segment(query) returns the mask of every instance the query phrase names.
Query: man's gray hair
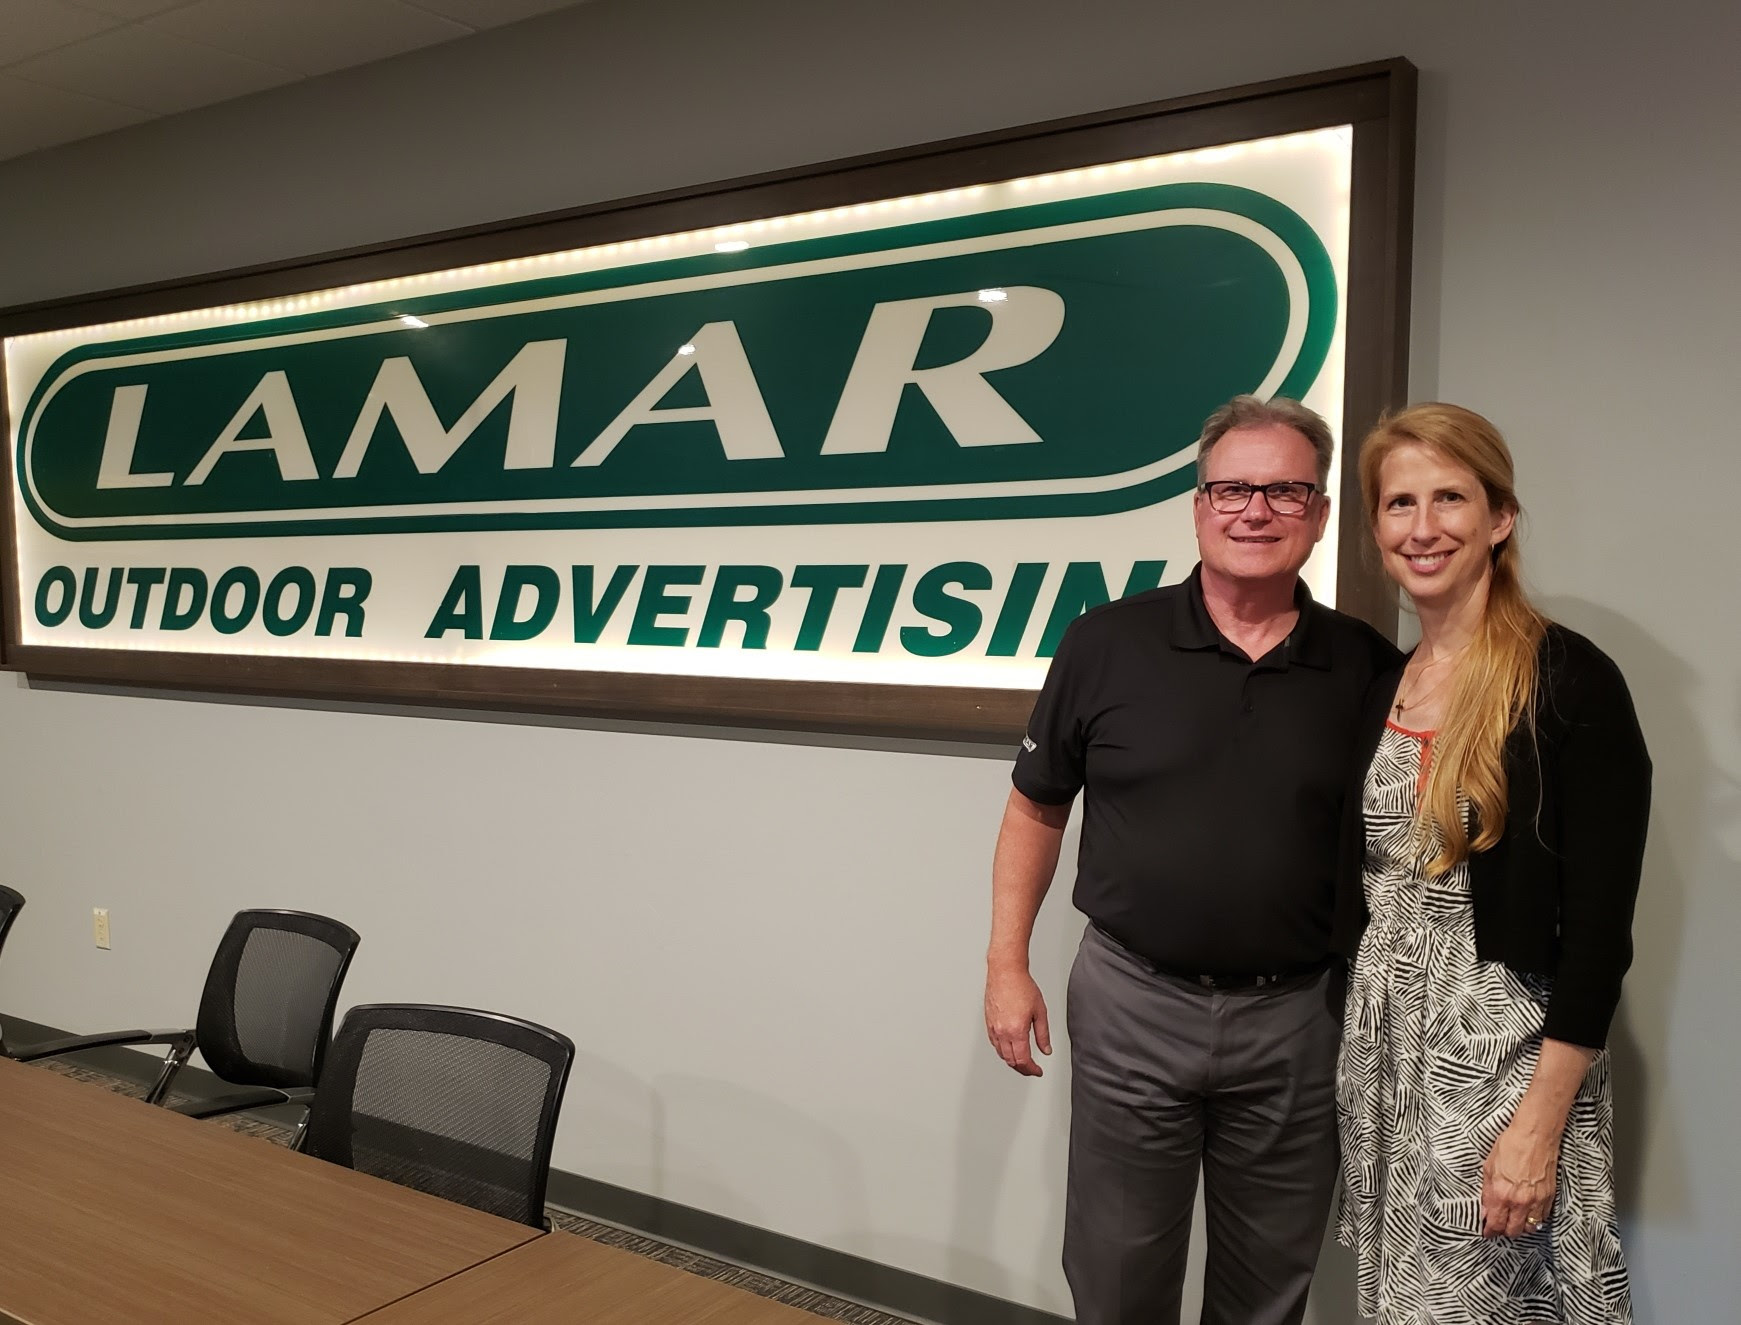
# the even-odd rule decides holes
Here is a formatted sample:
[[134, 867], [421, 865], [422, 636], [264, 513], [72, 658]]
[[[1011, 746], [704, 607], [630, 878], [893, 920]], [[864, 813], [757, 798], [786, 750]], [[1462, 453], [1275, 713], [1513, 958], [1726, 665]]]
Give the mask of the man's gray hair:
[[1289, 427], [1302, 434], [1313, 447], [1316, 457], [1317, 481], [1321, 490], [1327, 485], [1334, 448], [1334, 440], [1328, 423], [1316, 412], [1293, 399], [1279, 396], [1267, 401], [1254, 395], [1238, 395], [1211, 414], [1205, 422], [1198, 442], [1197, 461], [1198, 481], [1203, 483], [1208, 456], [1225, 433], [1236, 429], [1274, 425]]

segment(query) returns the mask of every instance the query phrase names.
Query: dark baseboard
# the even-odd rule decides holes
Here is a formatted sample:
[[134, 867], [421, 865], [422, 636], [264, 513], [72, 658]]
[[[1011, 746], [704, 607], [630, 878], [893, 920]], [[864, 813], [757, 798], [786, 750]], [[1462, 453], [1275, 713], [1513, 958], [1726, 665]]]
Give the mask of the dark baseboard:
[[[547, 1195], [552, 1205], [665, 1240], [887, 1311], [940, 1325], [1071, 1325], [1067, 1318], [717, 1215], [558, 1169], [552, 1169]], [[110, 1048], [82, 1051], [75, 1060], [121, 1078], [146, 1084], [155, 1080], [162, 1057], [136, 1049]], [[67, 1036], [69, 1032], [7, 1015], [3, 1020], [5, 1043], [20, 1046]], [[177, 1077], [175, 1090], [197, 1098], [223, 1094], [230, 1088], [204, 1069], [186, 1067]]]
[[897, 1314], [945, 1325], [1071, 1325], [1067, 1318], [700, 1210], [553, 1168], [547, 1196], [554, 1205], [673, 1242]]

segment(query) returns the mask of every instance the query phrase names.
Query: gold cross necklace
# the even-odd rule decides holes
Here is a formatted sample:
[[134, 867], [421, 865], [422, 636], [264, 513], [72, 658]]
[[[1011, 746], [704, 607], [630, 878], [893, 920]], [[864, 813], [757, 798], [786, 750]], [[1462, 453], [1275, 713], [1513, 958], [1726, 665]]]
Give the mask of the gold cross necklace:
[[[1405, 710], [1418, 707], [1442, 688], [1453, 673], [1448, 673], [1437, 682], [1423, 692], [1417, 691], [1412, 700], [1405, 700], [1402, 696], [1400, 683], [1396, 702], [1393, 706], [1394, 719], [1400, 722]], [[1458, 657], [1469, 645], [1465, 644], [1456, 650], [1417, 669], [1416, 677], [1417, 683], [1425, 673]]]

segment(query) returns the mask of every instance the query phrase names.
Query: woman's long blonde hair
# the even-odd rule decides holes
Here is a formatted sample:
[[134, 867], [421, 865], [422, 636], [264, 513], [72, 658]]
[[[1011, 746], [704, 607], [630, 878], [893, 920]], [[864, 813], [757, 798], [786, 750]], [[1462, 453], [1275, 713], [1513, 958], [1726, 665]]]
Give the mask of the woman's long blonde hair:
[[[1493, 549], [1487, 601], [1479, 631], [1468, 647], [1432, 745], [1431, 760], [1417, 815], [1425, 840], [1441, 844], [1429, 867], [1440, 873], [1497, 842], [1506, 823], [1508, 788], [1503, 755], [1507, 737], [1521, 722], [1532, 729], [1538, 684], [1538, 650], [1548, 622], [1532, 605], [1522, 587], [1515, 521], [1510, 535]], [[1520, 511], [1514, 488], [1514, 462], [1502, 435], [1486, 418], [1453, 404], [1424, 403], [1383, 418], [1362, 443], [1358, 464], [1362, 497], [1374, 529], [1379, 515], [1380, 475], [1385, 459], [1401, 445], [1422, 445], [1477, 475], [1492, 511]], [[1458, 805], [1459, 791], [1473, 809], [1476, 830], [1473, 841]]]

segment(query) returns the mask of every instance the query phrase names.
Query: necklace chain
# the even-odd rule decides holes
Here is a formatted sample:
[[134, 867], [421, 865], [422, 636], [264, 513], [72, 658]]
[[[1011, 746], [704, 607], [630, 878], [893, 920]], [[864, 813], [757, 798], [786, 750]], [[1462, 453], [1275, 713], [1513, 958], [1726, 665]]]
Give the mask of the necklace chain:
[[[1434, 684], [1423, 692], [1418, 689], [1411, 700], [1405, 700], [1401, 693], [1401, 683], [1393, 711], [1396, 719], [1400, 720], [1406, 710], [1418, 707], [1442, 689], [1453, 673], [1448, 672]], [[1416, 677], [1417, 681], [1428, 671], [1458, 657], [1469, 646], [1466, 644], [1451, 653], [1421, 666], [1417, 671]]]

